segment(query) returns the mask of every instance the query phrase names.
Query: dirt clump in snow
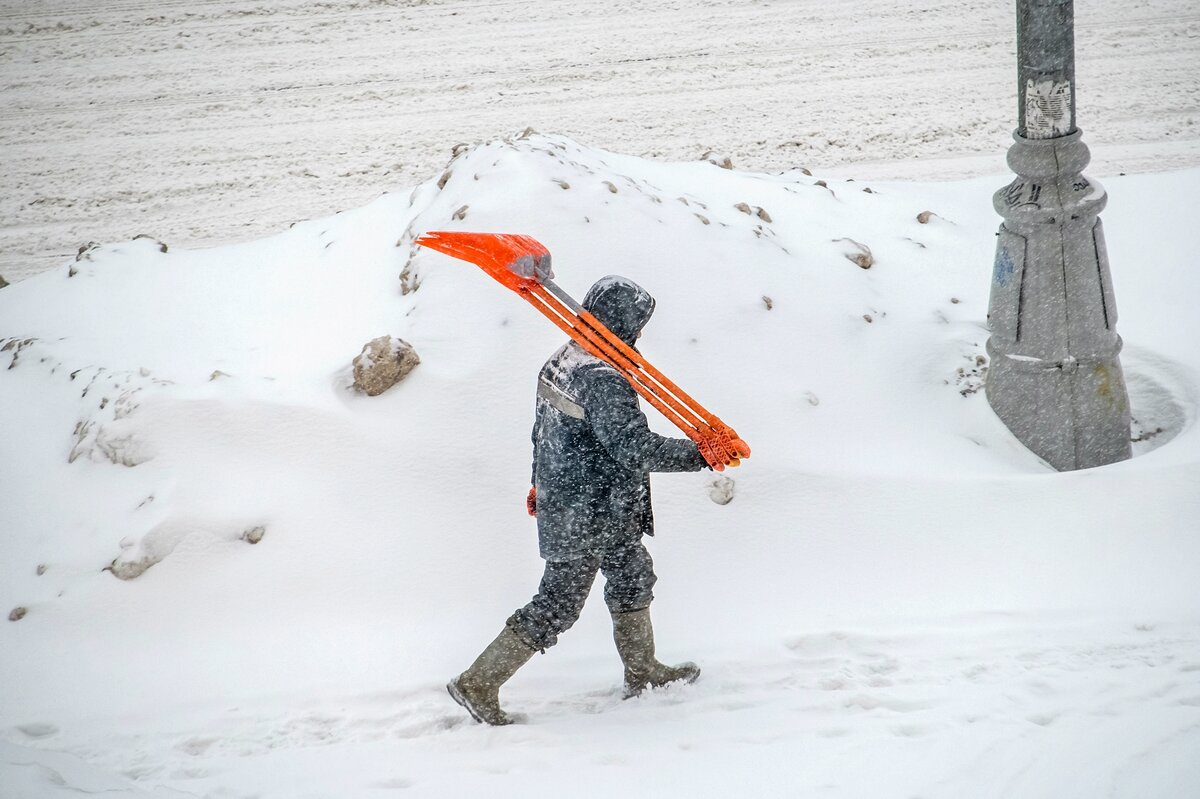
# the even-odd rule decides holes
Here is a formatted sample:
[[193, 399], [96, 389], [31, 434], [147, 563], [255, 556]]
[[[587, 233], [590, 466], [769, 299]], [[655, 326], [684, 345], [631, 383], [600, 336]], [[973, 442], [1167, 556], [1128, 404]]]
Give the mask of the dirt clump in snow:
[[119, 579], [127, 581], [137, 578], [149, 568], [159, 561], [152, 558], [146, 557], [135, 560], [125, 561], [116, 558], [105, 570], [110, 571], [113, 575]]
[[421, 360], [413, 347], [402, 339], [395, 339], [385, 335], [367, 343], [360, 354], [353, 359], [354, 388], [370, 396], [377, 396], [403, 380]]
[[986, 355], [977, 354], [973, 357], [969, 355], [965, 356], [970, 362], [969, 366], [956, 368], [955, 385], [962, 396], [968, 397], [980, 391], [985, 387], [988, 368]]
[[712, 151], [707, 151], [700, 159], [713, 164], [721, 168], [729, 170], [733, 170], [733, 163], [731, 157], [720, 155]]
[[865, 270], [870, 268], [874, 263], [872, 252], [868, 246], [849, 238], [835, 239], [835, 243], [843, 242], [850, 245], [844, 249], [843, 254], [845, 258]]
[[153, 243], [161, 253], [167, 253], [169, 249], [168, 245], [155, 237], [147, 234], [139, 234], [134, 237], [134, 240], [146, 239]]
[[38, 340], [34, 338], [21, 339], [13, 338], [4, 341], [3, 346], [0, 346], [0, 352], [12, 352], [12, 357], [7, 369], [13, 369], [18, 364], [21, 352]]

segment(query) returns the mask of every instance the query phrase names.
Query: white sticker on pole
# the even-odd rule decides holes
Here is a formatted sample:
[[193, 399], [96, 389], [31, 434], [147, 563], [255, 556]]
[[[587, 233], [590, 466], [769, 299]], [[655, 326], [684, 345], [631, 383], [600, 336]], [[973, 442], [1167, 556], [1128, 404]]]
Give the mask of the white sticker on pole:
[[1028, 80], [1025, 89], [1025, 138], [1042, 139], [1064, 136], [1072, 130], [1071, 85], [1069, 81], [1060, 82]]

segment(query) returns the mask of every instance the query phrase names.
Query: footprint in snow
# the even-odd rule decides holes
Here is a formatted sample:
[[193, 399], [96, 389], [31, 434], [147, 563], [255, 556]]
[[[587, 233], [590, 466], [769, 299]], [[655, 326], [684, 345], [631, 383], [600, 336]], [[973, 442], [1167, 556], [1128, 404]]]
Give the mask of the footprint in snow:
[[42, 722], [15, 726], [15, 729], [27, 737], [33, 739], [44, 739], [58, 734], [59, 728], [54, 724]]

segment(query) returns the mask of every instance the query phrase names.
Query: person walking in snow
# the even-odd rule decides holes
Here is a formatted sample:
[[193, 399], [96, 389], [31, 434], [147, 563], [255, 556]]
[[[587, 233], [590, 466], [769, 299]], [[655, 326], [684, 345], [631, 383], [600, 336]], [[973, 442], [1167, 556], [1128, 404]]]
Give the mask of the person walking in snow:
[[[650, 430], [633, 387], [616, 369], [571, 341], [549, 358], [538, 375], [532, 484], [527, 500], [529, 514], [536, 516], [540, 554], [546, 564], [537, 595], [509, 617], [503, 630], [466, 671], [446, 685], [451, 696], [479, 722], [495, 725], [512, 723], [499, 704], [499, 688], [538, 651], [547, 649], [577, 621], [599, 570], [606, 576], [605, 599], [612, 617], [614, 640], [624, 666], [624, 692], [627, 699], [647, 688], [697, 680], [700, 668], [690, 662], [671, 667], [657, 661], [649, 610], [656, 580], [652, 560], [641, 538], [653, 534], [649, 473], [697, 471], [708, 465], [692, 440], [660, 436]], [[609, 275], [591, 287], [582, 306], [632, 347], [654, 311], [655, 301], [647, 291], [627, 278]]]

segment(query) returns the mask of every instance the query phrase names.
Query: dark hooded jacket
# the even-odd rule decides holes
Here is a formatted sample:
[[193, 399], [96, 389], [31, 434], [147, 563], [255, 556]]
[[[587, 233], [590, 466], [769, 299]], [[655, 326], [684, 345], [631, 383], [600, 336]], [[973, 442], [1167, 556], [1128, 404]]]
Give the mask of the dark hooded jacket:
[[[707, 465], [691, 440], [660, 436], [650, 430], [632, 385], [614, 368], [570, 341], [550, 358], [539, 374], [534, 432], [533, 482], [537, 490], [537, 518], [541, 556], [548, 560], [563, 560], [603, 552], [654, 534], [648, 473], [658, 471], [697, 471]], [[599, 280], [587, 293], [582, 305], [631, 347], [654, 310], [654, 298], [640, 286], [624, 277], [610, 276]]]

